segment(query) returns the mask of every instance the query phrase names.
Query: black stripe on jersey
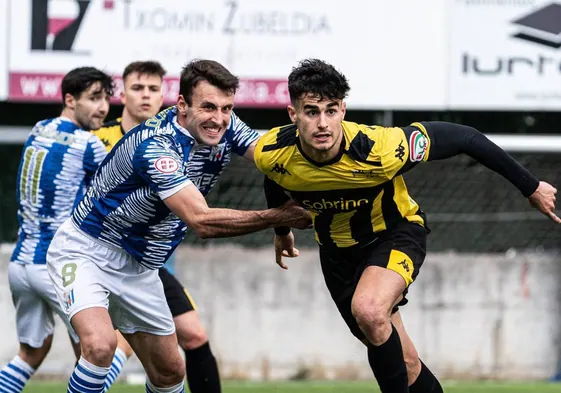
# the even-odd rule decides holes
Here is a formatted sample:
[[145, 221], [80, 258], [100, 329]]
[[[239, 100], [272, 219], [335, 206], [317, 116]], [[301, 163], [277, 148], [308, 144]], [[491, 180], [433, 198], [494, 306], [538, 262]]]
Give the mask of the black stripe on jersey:
[[381, 162], [377, 161], [368, 160], [368, 157], [375, 143], [375, 142], [360, 130], [350, 143], [347, 153], [353, 160], [379, 167], [382, 166]]
[[404, 219], [399, 210], [397, 205], [394, 200], [395, 190], [394, 183], [391, 181], [385, 183], [383, 187], [384, 193], [382, 197], [381, 204], [383, 218], [387, 229], [390, 229], [397, 223], [404, 220]]
[[101, 128], [106, 128], [108, 129], [114, 127], [119, 127], [120, 130], [123, 136], [125, 133], [125, 132], [122, 126], [121, 119], [119, 118], [106, 122]]
[[314, 228], [317, 235], [319, 244], [323, 247], [332, 248], [337, 248], [336, 244], [333, 240], [330, 234], [330, 228], [334, 217], [335, 211], [331, 212], [324, 212], [316, 217], [314, 221]]
[[[358, 207], [357, 211], [350, 220], [351, 237], [358, 242], [359, 247], [365, 246], [375, 240], [376, 236], [374, 233], [372, 219], [372, 210], [375, 196], [370, 199], [370, 203], [366, 205], [362, 205]], [[377, 189], [376, 195], [381, 191], [381, 187], [376, 187]]]
[[298, 140], [297, 133], [297, 126], [294, 124], [288, 125], [281, 128], [277, 134], [277, 138], [276, 143], [268, 145], [263, 146], [262, 152], [275, 150], [290, 146], [296, 145]]

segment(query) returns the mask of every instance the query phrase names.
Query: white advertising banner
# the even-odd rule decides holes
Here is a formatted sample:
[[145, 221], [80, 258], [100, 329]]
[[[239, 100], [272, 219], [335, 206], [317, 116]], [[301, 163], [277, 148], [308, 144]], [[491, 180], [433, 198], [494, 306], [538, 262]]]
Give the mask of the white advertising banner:
[[561, 2], [533, 0], [455, 0], [450, 10], [450, 70], [449, 107], [455, 109], [513, 110], [550, 110], [561, 109]]
[[322, 2], [295, 0], [216, 0], [194, 1], [170, 0], [12, 0], [10, 15], [12, 21], [9, 66], [9, 99], [23, 101], [58, 101], [60, 78], [73, 67], [89, 65], [98, 67], [117, 77], [131, 61], [154, 59], [160, 61], [168, 71], [165, 83], [166, 102], [175, 102], [178, 90], [178, 77], [182, 67], [192, 58], [207, 58], [219, 61], [241, 78], [241, 85], [237, 100], [237, 106], [268, 107], [282, 107], [288, 103], [286, 80], [292, 68], [303, 58], [316, 57], [330, 62], [348, 76], [352, 88], [348, 102], [350, 107], [368, 109], [441, 108], [445, 105], [446, 89], [446, 0], [394, 0], [390, 1], [326, 0]]
[[9, 27], [8, 20], [9, 16], [7, 11], [9, 5], [7, 0], [0, 0], [0, 10], [4, 10], [0, 12], [0, 101], [5, 101], [8, 96], [8, 45]]

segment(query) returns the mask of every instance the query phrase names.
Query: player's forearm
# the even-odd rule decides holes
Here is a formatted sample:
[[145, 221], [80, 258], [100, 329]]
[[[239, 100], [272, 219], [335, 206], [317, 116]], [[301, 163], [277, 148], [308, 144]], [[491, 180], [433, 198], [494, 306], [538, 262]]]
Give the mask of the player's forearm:
[[199, 237], [204, 238], [210, 238], [229, 237], [242, 235], [273, 227], [277, 225], [285, 225], [288, 220], [283, 215], [281, 209], [271, 209], [260, 211], [242, 211], [229, 209], [213, 208], [197, 217], [191, 225]]
[[463, 154], [469, 155], [480, 163], [503, 176], [519, 189], [524, 196], [528, 197], [537, 189], [539, 182], [535, 176], [513, 158], [505, 151], [491, 141], [482, 133], [471, 127], [452, 123], [440, 122], [424, 122], [423, 124], [426, 128], [431, 141], [429, 160], [436, 160], [448, 158], [456, 155]]
[[[267, 202], [268, 208], [274, 208], [279, 207], [285, 204], [290, 198], [285, 194], [283, 189], [276, 183], [272, 181], [269, 177], [265, 175], [264, 178], [264, 190]], [[286, 226], [282, 226], [278, 227], [275, 227], [274, 230], [277, 235], [286, 235], [290, 233], [290, 227]]]

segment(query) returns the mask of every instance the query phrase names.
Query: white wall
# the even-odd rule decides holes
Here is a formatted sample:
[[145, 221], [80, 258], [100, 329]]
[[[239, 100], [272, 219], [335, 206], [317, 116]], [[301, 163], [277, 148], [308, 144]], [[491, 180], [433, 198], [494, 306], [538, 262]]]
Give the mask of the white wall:
[[[209, 333], [212, 347], [219, 360], [223, 377], [262, 379], [287, 378], [306, 368], [314, 378], [371, 378], [364, 347], [351, 336], [330, 298], [321, 276], [316, 250], [302, 250], [298, 259], [288, 261], [290, 268], [285, 272], [275, 265], [271, 250], [244, 249], [226, 246], [209, 249], [181, 248], [177, 258], [178, 273], [194, 297]], [[424, 361], [442, 378], [544, 379], [551, 375], [555, 368], [560, 347], [559, 311], [561, 298], [559, 256], [546, 254], [490, 255], [430, 254], [409, 294], [410, 303], [402, 309], [405, 323]], [[0, 334], [3, 338], [0, 344], [0, 362], [7, 363], [17, 352], [14, 315], [6, 274], [11, 246], [3, 246], [0, 250], [0, 281], [6, 284], [0, 287]], [[73, 361], [65, 332], [59, 322], [52, 351], [41, 369], [42, 373], [67, 375], [72, 369]], [[128, 373], [141, 371], [138, 362], [133, 360], [126, 367]]]

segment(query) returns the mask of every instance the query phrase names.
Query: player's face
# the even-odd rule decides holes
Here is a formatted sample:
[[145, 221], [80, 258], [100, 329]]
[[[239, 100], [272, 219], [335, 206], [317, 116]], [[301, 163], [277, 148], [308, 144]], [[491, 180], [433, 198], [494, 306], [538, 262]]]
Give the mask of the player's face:
[[192, 101], [192, 105], [188, 106], [182, 95], [179, 96], [178, 105], [178, 114], [180, 122], [199, 143], [211, 146], [217, 145], [226, 131], [229, 124], [234, 104], [234, 94], [223, 91], [217, 87], [205, 81], [200, 81], [193, 90]]
[[124, 89], [121, 95], [121, 102], [132, 117], [139, 123], [144, 121], [152, 117], [157, 114], [161, 107], [163, 102], [162, 79], [159, 75], [141, 74], [135, 72], [127, 76], [124, 82]]
[[109, 103], [110, 97], [102, 87], [101, 82], [96, 82], [83, 92], [81, 94], [78, 99], [75, 98], [68, 94], [66, 98], [66, 105], [73, 115], [76, 122], [82, 129], [87, 130], [97, 129], [102, 126], [103, 122], [109, 111]]
[[334, 149], [338, 149], [340, 145], [342, 134], [342, 122], [344, 118], [346, 110], [346, 104], [341, 100], [334, 100], [326, 99], [320, 100], [317, 96], [309, 95], [305, 95], [296, 102], [294, 106], [290, 105], [288, 108], [289, 115], [293, 122], [297, 125], [302, 143], [319, 152], [328, 152]]

